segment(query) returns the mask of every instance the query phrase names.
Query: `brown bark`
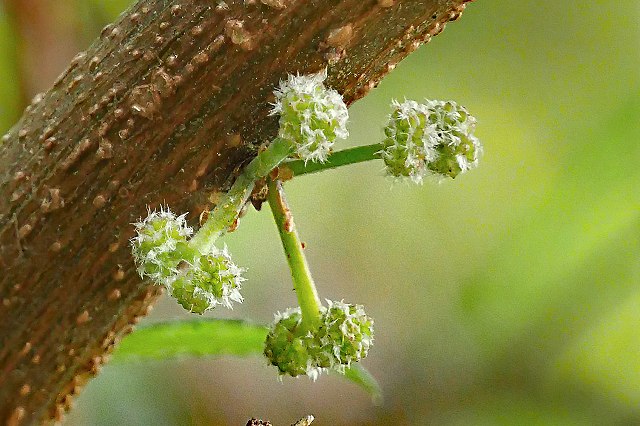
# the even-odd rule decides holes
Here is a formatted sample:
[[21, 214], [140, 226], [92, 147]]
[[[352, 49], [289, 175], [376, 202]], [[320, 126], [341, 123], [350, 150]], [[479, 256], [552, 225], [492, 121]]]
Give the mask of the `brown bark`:
[[118, 340], [148, 311], [160, 292], [137, 277], [127, 243], [133, 232], [132, 222], [146, 214], [147, 207], [166, 202], [177, 211], [190, 211], [194, 223], [212, 191], [225, 190], [240, 167], [251, 158], [256, 146], [271, 139], [276, 132], [276, 118], [267, 116], [273, 87], [288, 73], [308, 73], [329, 66], [329, 85], [343, 93], [347, 104], [364, 95], [400, 60], [462, 12], [466, 0], [276, 0], [215, 2], [211, 0], [147, 0], [138, 2], [114, 24], [105, 27], [100, 38], [85, 52], [79, 54], [46, 94], [37, 97], [0, 145], [0, 420], [12, 424], [30, 424], [60, 418], [81, 386], [97, 372]]

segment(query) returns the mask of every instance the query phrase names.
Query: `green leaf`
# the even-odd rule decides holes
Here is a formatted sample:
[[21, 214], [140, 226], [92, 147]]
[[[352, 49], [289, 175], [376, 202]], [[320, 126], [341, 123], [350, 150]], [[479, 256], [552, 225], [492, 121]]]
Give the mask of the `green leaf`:
[[[262, 355], [268, 327], [238, 320], [210, 319], [199, 319], [195, 320], [163, 322], [141, 327], [136, 331], [123, 339], [113, 356], [113, 363], [137, 362], [152, 360], [163, 360], [189, 356], [209, 356], [232, 355], [239, 356]], [[372, 375], [363, 367], [355, 363], [346, 369], [344, 377], [359, 386], [371, 395], [373, 402], [377, 405], [383, 401], [380, 386]]]
[[204, 356], [227, 355], [246, 356], [262, 353], [265, 339], [268, 331], [266, 327], [236, 320], [204, 319], [195, 320], [164, 322], [142, 327], [127, 337], [122, 341], [114, 355], [114, 362], [127, 362], [139, 360], [160, 359], [169, 359], [184, 356]]
[[381, 405], [383, 401], [382, 391], [380, 385], [370, 372], [363, 366], [357, 363], [353, 363], [350, 367], [345, 369], [344, 377], [362, 388], [372, 397], [372, 401], [374, 405]]

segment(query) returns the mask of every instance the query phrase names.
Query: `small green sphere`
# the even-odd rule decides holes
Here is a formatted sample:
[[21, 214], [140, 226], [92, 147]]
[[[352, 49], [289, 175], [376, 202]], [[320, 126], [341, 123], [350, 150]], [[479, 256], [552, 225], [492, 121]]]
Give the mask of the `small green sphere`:
[[389, 174], [396, 177], [408, 177], [418, 184], [429, 174], [454, 178], [460, 174], [476, 166], [482, 149], [479, 141], [473, 134], [477, 120], [464, 108], [453, 101], [425, 100], [424, 104], [408, 100], [402, 103], [393, 100], [392, 106], [394, 109], [385, 130], [385, 138], [381, 154]]
[[367, 356], [369, 349], [373, 343], [373, 320], [365, 313], [362, 305], [352, 305], [334, 301], [327, 301], [329, 306], [323, 314], [322, 319], [323, 324], [318, 332], [317, 337], [320, 341], [324, 353], [331, 353], [335, 359], [334, 365], [340, 364], [347, 366], [362, 359]]
[[345, 139], [348, 135], [346, 124], [348, 117], [348, 112], [340, 94], [336, 90], [324, 88], [323, 82], [326, 78], [326, 70], [317, 74], [298, 76], [289, 75], [287, 80], [281, 81], [279, 87], [274, 92], [276, 99], [271, 114], [280, 114], [278, 137], [291, 143], [295, 153], [300, 159], [325, 162], [336, 139]]
[[240, 293], [241, 284], [244, 280], [241, 275], [242, 270], [233, 263], [226, 249], [220, 250], [213, 248], [210, 253], [196, 256], [192, 263], [183, 266], [170, 286], [171, 295], [186, 309], [194, 313], [200, 314], [220, 304], [232, 309], [232, 302], [241, 303], [243, 299]]
[[143, 220], [135, 224], [137, 235], [131, 239], [132, 250], [137, 269], [141, 277], [147, 277], [158, 284], [167, 284], [177, 272], [176, 266], [188, 251], [187, 239], [194, 232], [187, 225], [183, 215], [177, 216], [167, 208], [152, 212]]
[[301, 327], [302, 316], [299, 308], [287, 310], [283, 313], [276, 315], [276, 319], [266, 339], [264, 353], [270, 364], [278, 367], [280, 374], [287, 374], [293, 377], [301, 375], [308, 375], [314, 379], [322, 369], [316, 364], [316, 355], [319, 349], [318, 343], [309, 332], [303, 331]]
[[373, 320], [366, 315], [361, 305], [351, 305], [340, 302], [327, 301], [329, 308], [322, 308], [320, 324], [316, 329], [303, 329], [301, 312], [299, 308], [288, 310], [284, 313], [276, 315], [276, 319], [266, 339], [264, 353], [271, 364], [277, 366], [281, 374], [287, 374], [291, 376], [307, 375], [315, 380], [321, 371], [332, 370], [343, 373], [345, 368], [365, 357], [373, 342]]

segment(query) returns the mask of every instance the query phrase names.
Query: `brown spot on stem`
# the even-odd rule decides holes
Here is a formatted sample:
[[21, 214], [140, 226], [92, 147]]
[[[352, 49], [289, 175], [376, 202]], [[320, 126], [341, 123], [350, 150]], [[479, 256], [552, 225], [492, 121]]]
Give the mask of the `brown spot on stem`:
[[115, 289], [114, 289], [109, 293], [108, 298], [109, 301], [116, 301], [121, 298], [121, 291], [117, 288]]
[[21, 406], [17, 406], [19, 407], [16, 407], [7, 421], [6, 425], [9, 426], [18, 426], [22, 421], [25, 416], [26, 412], [26, 410]]
[[76, 323], [77, 325], [81, 325], [88, 322], [91, 319], [88, 311], [86, 310], [84, 310], [76, 319]]
[[33, 229], [32, 225], [28, 224], [26, 224], [19, 228], [18, 233], [18, 237], [19, 239], [23, 239], [27, 237], [32, 231]]
[[225, 33], [230, 39], [232, 43], [239, 46], [244, 50], [253, 50], [254, 44], [252, 40], [252, 36], [249, 31], [248, 32], [244, 26], [244, 22], [240, 20], [232, 19], [225, 22]]
[[102, 208], [106, 204], [107, 200], [105, 196], [101, 194], [95, 197], [92, 204], [96, 208]]
[[25, 383], [20, 389], [20, 395], [24, 397], [25, 396], [26, 396], [31, 392], [31, 388], [30, 385]]
[[343, 48], [347, 47], [353, 36], [353, 28], [352, 24], [348, 24], [339, 28], [331, 30], [326, 40], [326, 42], [329, 46], [337, 48]]
[[24, 356], [31, 350], [32, 346], [31, 342], [26, 342], [21, 351], [20, 352], [20, 356]]
[[125, 276], [125, 272], [121, 269], [119, 269], [115, 271], [113, 275], [113, 279], [116, 281], [121, 281], [123, 280]]
[[278, 9], [283, 9], [287, 7], [287, 0], [261, 0], [261, 4], [262, 3], [268, 6]]

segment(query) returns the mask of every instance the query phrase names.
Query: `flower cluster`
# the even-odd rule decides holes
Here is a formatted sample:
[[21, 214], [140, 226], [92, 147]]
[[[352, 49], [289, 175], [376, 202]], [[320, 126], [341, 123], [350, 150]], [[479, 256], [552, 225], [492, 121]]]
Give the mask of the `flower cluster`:
[[[300, 376], [306, 375], [315, 380], [322, 371], [331, 370], [344, 373], [346, 368], [366, 357], [373, 342], [373, 321], [365, 312], [362, 306], [327, 300], [327, 307], [322, 307], [305, 261], [301, 243], [293, 225], [292, 217], [276, 177], [270, 177], [270, 172], [290, 155], [301, 159], [289, 163], [293, 175], [295, 164], [307, 166], [308, 161], [324, 163], [330, 154], [335, 140], [348, 137], [346, 126], [348, 111], [339, 92], [324, 87], [327, 69], [317, 74], [302, 76], [289, 75], [274, 92], [275, 100], [270, 114], [280, 114], [278, 137], [247, 166], [195, 236], [185, 220], [185, 215], [176, 216], [167, 208], [149, 214], [147, 218], [135, 224], [137, 235], [130, 241], [139, 274], [165, 286], [173, 297], [188, 311], [200, 314], [219, 305], [231, 308], [233, 302], [241, 303], [243, 299], [240, 293], [243, 269], [233, 263], [226, 249], [219, 249], [212, 245], [234, 222], [252, 194], [256, 181], [263, 180], [268, 183], [270, 204], [288, 259], [301, 308], [290, 309], [277, 314], [265, 341], [264, 354], [270, 363], [278, 368], [280, 375]], [[378, 144], [346, 150], [332, 162], [313, 165], [308, 172], [374, 159], [382, 158], [389, 174], [396, 177], [407, 177], [419, 184], [429, 174], [454, 178], [477, 165], [482, 148], [474, 133], [476, 121], [465, 108], [452, 101], [427, 100], [422, 104], [408, 100], [401, 103], [394, 100], [381, 151]], [[296, 175], [306, 171], [297, 169]], [[279, 226], [285, 222], [292, 226]]]
[[288, 374], [294, 377], [305, 374], [315, 378], [322, 370], [315, 361], [315, 355], [319, 350], [319, 346], [311, 333], [302, 327], [302, 316], [299, 308], [291, 308], [282, 313], [276, 313], [274, 322], [266, 339], [264, 353], [271, 364], [277, 366], [281, 374]]
[[336, 90], [324, 88], [323, 83], [327, 76], [326, 70], [316, 74], [299, 76], [289, 75], [287, 80], [281, 81], [279, 88], [274, 91], [276, 99], [271, 114], [280, 114], [279, 129], [278, 137], [291, 143], [296, 155], [306, 161], [317, 161], [324, 162], [327, 158], [336, 139], [345, 139], [348, 135], [346, 124], [348, 117], [348, 111], [340, 94]]
[[366, 356], [373, 341], [373, 320], [366, 315], [361, 305], [351, 305], [340, 302], [327, 301], [330, 307], [322, 309], [321, 322], [317, 328], [311, 329], [305, 328], [302, 322], [302, 316], [299, 308], [291, 309], [277, 315], [266, 340], [264, 354], [272, 365], [277, 366], [281, 374], [287, 374], [294, 377], [305, 374], [315, 380], [321, 372], [329, 369], [344, 372], [344, 368]]
[[135, 224], [137, 235], [131, 239], [132, 251], [141, 277], [150, 279], [157, 284], [165, 286], [171, 295], [188, 311], [200, 314], [221, 304], [231, 309], [231, 302], [242, 302], [242, 297], [239, 292], [241, 284], [244, 280], [241, 276], [242, 270], [233, 263], [226, 249], [220, 250], [214, 247], [205, 254], [188, 243], [193, 231], [186, 223], [184, 215], [176, 216], [167, 208], [152, 212], [143, 220]]
[[226, 249], [220, 250], [214, 247], [209, 253], [197, 255], [190, 264], [185, 265], [179, 272], [170, 286], [171, 293], [184, 308], [191, 312], [201, 314], [218, 305], [222, 305], [228, 308], [232, 308], [232, 302], [242, 303], [243, 299], [240, 293], [241, 283], [245, 280], [241, 275], [244, 270], [233, 263]]
[[[158, 212], [150, 212], [148, 217], [135, 224], [137, 234], [131, 241], [133, 253], [140, 275], [166, 287], [171, 295], [187, 310], [199, 314], [218, 305], [231, 306], [233, 302], [242, 302], [239, 290], [244, 280], [241, 276], [242, 269], [233, 264], [226, 250], [208, 249], [214, 243], [205, 239], [214, 239], [219, 236], [203, 238], [206, 233], [192, 237], [194, 231], [186, 224], [185, 215], [177, 216], [167, 209], [162, 209]], [[298, 76], [289, 75], [274, 92], [276, 99], [271, 114], [280, 114], [280, 127], [278, 137], [286, 152], [290, 152], [306, 161], [325, 161], [336, 139], [347, 137], [346, 123], [348, 116], [347, 108], [338, 92], [324, 87], [323, 83], [327, 76], [325, 70], [317, 74]], [[271, 170], [265, 170], [259, 176], [251, 175], [249, 179], [238, 179], [237, 182], [245, 182], [235, 192], [231, 191], [221, 203], [217, 220], [233, 222], [242, 208], [255, 180], [264, 177]], [[254, 161], [258, 164], [278, 164], [284, 158], [269, 158], [269, 150], [264, 150]]]
[[145, 219], [134, 224], [136, 231], [136, 236], [131, 239], [132, 252], [137, 266], [137, 270], [141, 277], [146, 277], [159, 284], [169, 284], [173, 276], [178, 272], [176, 266], [185, 255], [189, 252], [188, 239], [193, 233], [193, 229], [187, 226], [184, 215], [177, 216], [167, 208], [161, 208], [160, 211], [151, 211]]
[[373, 341], [373, 320], [367, 316], [362, 305], [355, 305], [347, 304], [341, 301], [327, 301], [329, 307], [323, 314], [323, 324], [318, 331], [317, 337], [321, 343], [322, 348], [326, 351], [331, 350], [333, 358], [331, 362], [335, 365], [349, 366], [351, 362], [356, 362], [365, 357]]
[[465, 108], [452, 101], [426, 100], [423, 105], [414, 101], [408, 100], [402, 103], [393, 100], [392, 106], [394, 110], [385, 129], [386, 138], [383, 142], [383, 149], [380, 153], [389, 174], [396, 177], [408, 177], [419, 184], [429, 173], [454, 178], [458, 175], [477, 165], [479, 155], [482, 149], [479, 141], [473, 134], [476, 122], [475, 118], [469, 114]]

